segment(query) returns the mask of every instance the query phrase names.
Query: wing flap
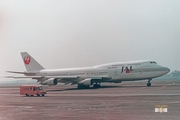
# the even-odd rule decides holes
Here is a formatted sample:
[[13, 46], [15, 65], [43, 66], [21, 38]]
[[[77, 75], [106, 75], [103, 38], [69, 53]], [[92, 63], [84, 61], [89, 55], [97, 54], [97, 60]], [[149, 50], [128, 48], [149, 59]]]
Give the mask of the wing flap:
[[44, 76], [44, 78], [60, 78], [67, 79], [78, 78], [78, 76]]
[[[4, 76], [7, 78], [30, 78], [34, 79], [39, 78], [37, 79], [42, 78], [49, 78], [47, 79], [52, 78], [58, 78], [61, 79], [59, 78], [66, 79], [72, 79], [81, 78], [77, 76], [18, 76], [20, 77], [16, 76], [18, 77], [12, 76]], [[87, 78], [96, 79], [111, 79], [111, 77], [109, 76], [91, 76]]]
[[113, 77], [106, 75], [102, 75], [104, 76], [93, 76], [87, 78], [96, 79], [111, 79]]

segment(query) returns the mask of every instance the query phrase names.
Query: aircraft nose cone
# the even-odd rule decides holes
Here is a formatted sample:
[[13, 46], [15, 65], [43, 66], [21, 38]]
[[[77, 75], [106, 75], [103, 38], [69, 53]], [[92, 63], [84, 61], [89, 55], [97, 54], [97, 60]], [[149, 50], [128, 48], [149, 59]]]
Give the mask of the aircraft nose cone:
[[165, 66], [164, 71], [166, 71], [166, 73], [169, 73], [170, 71], [170, 69], [166, 67]]

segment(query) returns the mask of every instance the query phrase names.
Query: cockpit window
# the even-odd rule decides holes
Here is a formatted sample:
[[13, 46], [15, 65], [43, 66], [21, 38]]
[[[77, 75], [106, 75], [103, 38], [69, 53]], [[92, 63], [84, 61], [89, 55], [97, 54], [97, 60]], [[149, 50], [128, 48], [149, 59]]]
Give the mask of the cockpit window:
[[151, 64], [158, 64], [154, 61], [153, 61], [151, 62], [149, 63]]
[[39, 90], [43, 90], [43, 88], [42, 87], [38, 87]]

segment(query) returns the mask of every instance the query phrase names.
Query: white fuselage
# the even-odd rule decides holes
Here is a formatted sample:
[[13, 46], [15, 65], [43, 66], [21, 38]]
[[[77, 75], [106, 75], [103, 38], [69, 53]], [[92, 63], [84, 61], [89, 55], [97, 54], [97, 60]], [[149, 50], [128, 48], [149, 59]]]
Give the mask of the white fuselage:
[[[91, 67], [79, 68], [61, 69], [45, 69], [40, 71], [35, 75], [42, 76], [63, 76], [65, 77], [76, 76], [80, 79], [77, 80], [77, 83], [82, 80], [86, 78], [91, 78], [96, 79], [97, 76], [97, 81], [98, 81], [99, 77], [103, 77], [104, 75], [104, 79], [99, 80], [101, 82], [113, 82], [130, 81], [139, 80], [150, 79], [161, 76], [169, 72], [170, 71], [169, 68], [158, 65], [156, 62], [152, 61], [135, 61], [133, 62], [126, 62], [112, 63], [101, 65]], [[62, 80], [58, 81], [61, 82], [61, 81]]]

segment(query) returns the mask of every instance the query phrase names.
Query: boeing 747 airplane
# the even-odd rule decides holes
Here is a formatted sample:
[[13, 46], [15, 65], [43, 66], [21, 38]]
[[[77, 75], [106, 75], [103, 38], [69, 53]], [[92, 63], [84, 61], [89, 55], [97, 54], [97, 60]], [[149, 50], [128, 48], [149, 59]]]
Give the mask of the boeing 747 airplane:
[[12, 78], [28, 78], [37, 79], [38, 82], [43, 85], [56, 85], [59, 83], [72, 84], [77, 84], [77, 88], [81, 89], [85, 88], [89, 88], [91, 86], [96, 87], [94, 88], [100, 87], [100, 83], [104, 82], [115, 83], [120, 83], [123, 81], [127, 81], [148, 80], [147, 85], [147, 86], [151, 86], [151, 80], [154, 78], [167, 74], [170, 70], [169, 68], [158, 65], [155, 61], [145, 60], [138, 61], [120, 62], [105, 64], [95, 66], [91, 67], [73, 68], [65, 69], [45, 69], [32, 57], [26, 52], [22, 52], [21, 55], [25, 66], [27, 71], [22, 72], [14, 71], [7, 71], [7, 72], [20, 74], [24, 74], [26, 76], [22, 77], [18, 77], [10, 76]]

